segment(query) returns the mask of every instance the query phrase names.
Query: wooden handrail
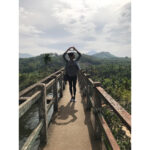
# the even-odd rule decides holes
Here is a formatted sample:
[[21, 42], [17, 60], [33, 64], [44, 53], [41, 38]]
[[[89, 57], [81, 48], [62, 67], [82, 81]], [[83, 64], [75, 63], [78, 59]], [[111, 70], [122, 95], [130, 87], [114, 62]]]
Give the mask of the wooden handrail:
[[97, 88], [97, 89], [103, 97], [104, 99], [116, 113], [120, 118], [126, 125], [129, 130], [131, 131], [131, 115], [117, 102], [101, 87], [100, 86], [95, 88]]
[[[113, 109], [115, 113], [121, 120], [126, 127], [131, 131], [131, 115], [116, 101], [100, 86], [101, 84], [97, 82], [92, 82], [94, 81], [90, 78], [89, 78], [90, 76], [81, 70], [79, 73], [79, 83], [82, 95], [84, 96], [86, 95], [87, 102], [87, 106], [88, 110], [90, 110], [89, 108], [91, 107], [95, 115], [95, 119], [98, 119], [98, 122], [100, 122], [102, 128], [105, 136], [106, 136], [107, 140], [108, 141], [111, 148], [111, 149], [115, 150], [119, 150], [120, 149], [107, 123], [102, 115], [101, 110], [102, 106], [102, 101], [103, 101], [107, 104]], [[94, 93], [98, 93], [98, 95], [93, 95], [91, 99], [90, 97], [89, 92], [89, 86], [93, 88]], [[97, 111], [98, 110], [99, 110], [101, 111]]]
[[105, 134], [108, 141], [112, 149], [113, 150], [120, 150], [120, 148], [116, 141], [116, 140], [113, 135], [107, 123], [102, 115], [98, 114], [98, 119], [99, 117], [100, 124], [104, 132], [104, 134]]
[[26, 101], [19, 106], [19, 118], [23, 116], [27, 111], [28, 110], [29, 110], [34, 103], [39, 99], [41, 95], [41, 91], [37, 91], [37, 92], [27, 99], [26, 100]]
[[53, 79], [48, 83], [47, 82], [46, 87], [47, 89], [53, 85], [55, 81], [55, 79]]
[[[111, 107], [115, 112], [121, 119], [125, 124], [130, 131], [131, 129], [131, 116], [123, 107], [108, 94], [102, 87], [98, 86], [96, 88], [100, 95], [102, 95], [102, 96], [104, 99]], [[93, 83], [92, 79], [88, 78], [86, 75], [85, 73], [85, 75], [81, 72], [80, 72], [85, 79], [94, 87], [95, 87], [94, 82]]]
[[30, 150], [32, 147], [32, 145], [38, 136], [43, 126], [43, 121], [42, 119], [36, 128], [35, 128], [26, 141], [21, 149], [22, 150]]
[[[30, 109], [32, 105], [36, 103], [38, 100], [39, 114], [39, 118], [40, 122], [38, 126], [34, 129], [30, 136], [29, 136], [21, 149], [22, 150], [28, 150], [32, 149], [32, 146], [35, 140], [40, 133], [40, 147], [43, 147], [47, 142], [47, 134], [48, 124], [50, 120], [50, 116], [48, 119], [48, 114], [53, 105], [55, 107], [54, 111], [57, 111], [58, 95], [59, 92], [61, 97], [63, 95], [62, 91], [64, 90], [65, 84], [63, 80], [64, 69], [63, 68], [45, 78], [34, 84], [20, 92], [20, 96], [19, 99], [21, 102], [20, 106], [19, 107], [19, 119]], [[53, 98], [49, 99], [47, 99], [47, 91], [51, 88], [53, 88]], [[60, 84], [60, 89], [57, 88], [57, 83], [59, 82]], [[47, 105], [47, 101], [50, 101], [49, 105], [48, 103]], [[31, 92], [33, 92], [29, 95], [27, 94]]]
[[59, 74], [63, 71], [64, 71], [64, 68], [61, 68], [61, 69], [54, 73], [48, 76], [43, 79], [42, 79], [36, 83], [19, 92], [19, 97], [20, 97], [27, 93], [36, 87], [38, 87], [36, 86], [40, 83], [43, 83], [44, 82], [52, 77], [53, 77]]

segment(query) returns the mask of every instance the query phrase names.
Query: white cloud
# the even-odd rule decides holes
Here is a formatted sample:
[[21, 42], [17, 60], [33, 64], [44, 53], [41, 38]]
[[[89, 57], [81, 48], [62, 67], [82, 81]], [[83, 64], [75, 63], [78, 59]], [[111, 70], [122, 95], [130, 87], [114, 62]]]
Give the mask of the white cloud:
[[130, 56], [130, 6], [130, 0], [100, 0], [78, 0], [74, 1], [66, 0], [31, 0], [21, 0], [20, 3], [20, 52], [26, 52], [36, 55], [45, 52], [56, 51], [61, 53], [70, 46], [74, 45], [82, 52], [91, 50], [104, 51], [109, 51], [119, 56]]
[[27, 36], [32, 36], [42, 34], [43, 32], [37, 29], [35, 28], [37, 27], [31, 26], [27, 26], [23, 24], [21, 25], [20, 26], [20, 33]]

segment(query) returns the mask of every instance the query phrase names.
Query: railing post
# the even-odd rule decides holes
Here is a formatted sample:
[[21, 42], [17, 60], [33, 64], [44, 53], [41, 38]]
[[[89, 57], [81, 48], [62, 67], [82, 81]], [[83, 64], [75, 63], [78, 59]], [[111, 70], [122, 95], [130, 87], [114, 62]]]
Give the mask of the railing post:
[[58, 109], [58, 93], [57, 82], [58, 84], [57, 74], [55, 77], [55, 82], [53, 86], [53, 95], [55, 99], [54, 104], [54, 111], [56, 111], [57, 113]]
[[40, 82], [39, 86], [42, 92], [41, 99], [40, 101], [39, 99], [39, 120], [43, 120], [43, 126], [40, 133], [40, 149], [44, 148], [42, 147], [45, 146], [47, 143], [48, 136], [47, 133], [48, 126], [47, 119], [47, 109], [46, 94], [46, 88], [45, 84], [41, 83]]
[[86, 81], [84, 73], [82, 73], [81, 78], [82, 76], [81, 81], [82, 96], [85, 97], [86, 97]]
[[[80, 71], [78, 75], [78, 79], [80, 88], [81, 90], [82, 84], [82, 71]], [[82, 93], [82, 90], [81, 91]]]
[[86, 92], [87, 106], [87, 110], [90, 110], [91, 106], [90, 101], [89, 89], [90, 91], [89, 87], [88, 78], [91, 76], [86, 74], [85, 77], [86, 77], [85, 81], [86, 85]]
[[93, 85], [94, 91], [93, 96], [94, 104], [94, 108], [93, 112], [95, 116], [94, 122], [95, 122], [94, 126], [95, 134], [96, 139], [99, 139], [101, 144], [100, 143], [100, 147], [101, 145], [100, 150], [102, 150], [102, 130], [100, 125], [99, 127], [99, 124], [97, 120], [98, 115], [97, 114], [97, 113], [101, 113], [101, 100], [97, 92], [96, 87], [100, 85], [100, 82], [94, 82]]
[[[79, 77], [80, 89], [82, 89], [82, 84], [83, 82], [82, 77], [82, 73], [81, 71], [79, 76], [81, 77]], [[83, 92], [83, 90], [80, 91]]]
[[62, 73], [62, 83], [63, 91], [65, 89], [66, 81], [64, 81], [64, 70]]
[[61, 72], [60, 83], [60, 97], [64, 96], [63, 95], [63, 72]]

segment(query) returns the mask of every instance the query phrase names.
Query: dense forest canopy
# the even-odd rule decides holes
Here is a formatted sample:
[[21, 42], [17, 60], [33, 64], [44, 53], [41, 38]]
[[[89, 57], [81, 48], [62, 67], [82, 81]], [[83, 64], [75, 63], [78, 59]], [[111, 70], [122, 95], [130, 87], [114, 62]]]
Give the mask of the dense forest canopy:
[[98, 81], [100, 82], [102, 87], [117, 101], [130, 113], [131, 113], [131, 75], [131, 65], [130, 61], [116, 61], [116, 60], [114, 61], [106, 62], [99, 65], [93, 65], [89, 67], [86, 68], [87, 72], [88, 73], [92, 76], [91, 77], [94, 81]]
[[[126, 100], [130, 101], [131, 81], [131, 59], [129, 58], [117, 58], [119, 57], [100, 58], [83, 54], [80, 63], [81, 68], [85, 69], [85, 67], [88, 72], [92, 74], [92, 79], [96, 81], [100, 81], [105, 89], [106, 90], [119, 101], [119, 98], [123, 99], [122, 103], [123, 105], [125, 99]], [[19, 61], [19, 90], [21, 90], [34, 83], [43, 78], [51, 73], [52, 73], [64, 66], [65, 64], [61, 55], [50, 53], [51, 60], [49, 64], [45, 64], [44, 59], [44, 54], [43, 54], [39, 56], [28, 58], [20, 58]]]

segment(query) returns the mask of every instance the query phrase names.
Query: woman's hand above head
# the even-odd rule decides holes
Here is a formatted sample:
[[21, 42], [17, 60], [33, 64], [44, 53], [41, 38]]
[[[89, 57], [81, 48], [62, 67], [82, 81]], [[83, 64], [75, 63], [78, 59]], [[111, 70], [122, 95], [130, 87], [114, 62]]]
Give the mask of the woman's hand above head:
[[74, 47], [69, 47], [66, 51], [66, 53], [73, 48]]
[[70, 50], [72, 49], [78, 53], [81, 53], [73, 46], [71, 47], [70, 47], [66, 50], [65, 54], [66, 53]]
[[67, 53], [70, 49], [71, 48], [68, 48], [65, 53]]

